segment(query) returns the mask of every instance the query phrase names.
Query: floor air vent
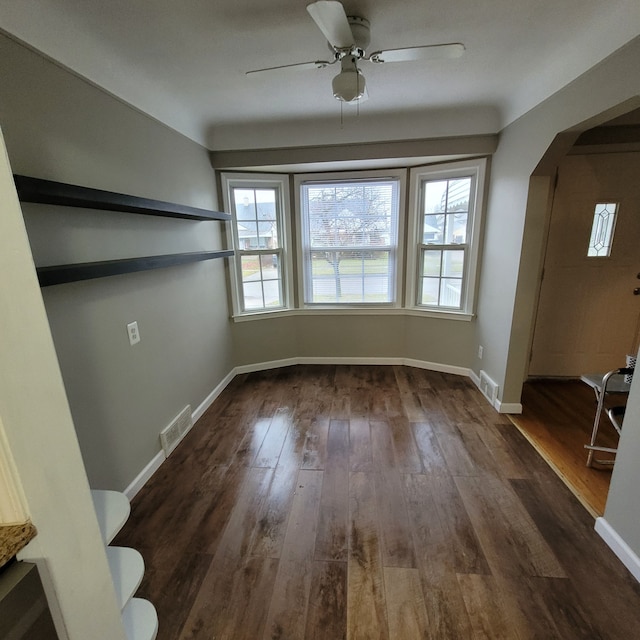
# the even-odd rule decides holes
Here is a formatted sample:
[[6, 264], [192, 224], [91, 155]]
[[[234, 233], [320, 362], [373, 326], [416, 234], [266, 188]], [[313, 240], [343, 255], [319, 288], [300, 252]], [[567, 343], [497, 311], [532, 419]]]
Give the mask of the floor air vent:
[[182, 438], [190, 429], [192, 425], [192, 414], [190, 405], [187, 405], [174, 419], [167, 427], [161, 431], [160, 436], [161, 445], [167, 457], [175, 448]]
[[484, 371], [480, 371], [480, 389], [483, 394], [489, 401], [493, 406], [497, 398], [498, 392], [498, 386]]

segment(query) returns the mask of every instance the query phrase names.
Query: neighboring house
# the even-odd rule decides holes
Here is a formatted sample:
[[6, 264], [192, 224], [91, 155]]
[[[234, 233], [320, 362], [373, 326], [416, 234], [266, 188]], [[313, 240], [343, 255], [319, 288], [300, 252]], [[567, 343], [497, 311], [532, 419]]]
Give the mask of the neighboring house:
[[[239, 221], [243, 221], [238, 224], [238, 237], [242, 249], [270, 249], [276, 247], [275, 226], [275, 205], [271, 203], [259, 203], [252, 205], [247, 202], [236, 206], [236, 214]], [[246, 221], [246, 225], [242, 223]]]

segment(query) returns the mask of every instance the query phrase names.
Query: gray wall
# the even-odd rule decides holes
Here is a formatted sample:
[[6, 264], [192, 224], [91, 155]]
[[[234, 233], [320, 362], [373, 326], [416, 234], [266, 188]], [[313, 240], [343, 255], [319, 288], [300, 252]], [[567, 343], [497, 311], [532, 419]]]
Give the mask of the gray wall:
[[[486, 247], [479, 296], [477, 343], [485, 346], [483, 366], [503, 387], [502, 398], [504, 402], [519, 402], [522, 382], [526, 371], [539, 279], [545, 224], [548, 211], [549, 180], [543, 175], [532, 175], [559, 132], [585, 129], [640, 106], [640, 76], [637, 71], [640, 54], [640, 37], [631, 43], [514, 123], [502, 132], [499, 147], [493, 161], [485, 237]], [[632, 391], [630, 412], [626, 417], [620, 455], [617, 461], [609, 495], [605, 516], [612, 528], [620, 534], [636, 555], [640, 557], [640, 527], [637, 520], [640, 509], [640, 475], [637, 454], [640, 449], [640, 416], [636, 375]], [[561, 142], [567, 152], [572, 136]], [[553, 172], [553, 162], [541, 172]]]
[[[573, 129], [580, 131], [640, 105], [640, 77], [637, 72], [637, 63], [640, 58], [640, 37], [502, 131], [498, 149], [492, 160], [491, 177], [485, 233], [485, 249], [481, 272], [476, 343], [484, 345], [484, 360], [473, 364], [475, 370], [484, 369], [499, 383], [501, 400], [506, 403], [519, 403], [522, 383], [525, 376], [537, 295], [550, 188], [550, 178], [543, 173], [553, 175], [555, 170], [553, 163], [538, 176], [536, 168], [560, 132]], [[576, 134], [562, 141], [566, 152]]]
[[296, 357], [317, 358], [406, 358], [453, 367], [469, 368], [472, 361], [471, 355], [475, 329], [472, 322], [402, 315], [337, 315], [324, 314], [287, 317], [256, 321], [239, 322], [233, 327], [236, 358], [239, 365]]
[[[159, 450], [158, 432], [188, 403], [194, 410], [233, 368], [232, 341], [228, 317], [224, 260], [216, 260], [192, 265], [51, 287], [42, 291], [84, 461], [92, 488], [125, 489]], [[17, 173], [207, 208], [217, 209], [215, 181], [206, 150], [4, 36], [0, 36], [0, 120], [13, 169]], [[222, 225], [218, 222], [193, 222], [145, 216], [25, 204], [23, 208], [36, 266], [221, 248]], [[126, 324], [134, 320], [138, 321], [142, 340], [132, 348], [127, 341]]]

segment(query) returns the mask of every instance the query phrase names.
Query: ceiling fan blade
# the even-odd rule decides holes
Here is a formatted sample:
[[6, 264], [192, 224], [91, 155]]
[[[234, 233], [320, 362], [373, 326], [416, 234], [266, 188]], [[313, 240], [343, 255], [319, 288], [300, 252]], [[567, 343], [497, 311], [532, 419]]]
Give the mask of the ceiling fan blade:
[[335, 0], [318, 0], [318, 1], [308, 5], [307, 10], [312, 18], [327, 40], [334, 48], [347, 48], [355, 44], [355, 40], [345, 12], [342, 4]]
[[465, 48], [463, 44], [459, 43], [446, 43], [448, 44], [430, 45], [386, 50], [372, 53], [369, 58], [372, 62], [377, 63], [398, 62], [452, 58], [457, 58], [463, 55]]
[[334, 64], [336, 60], [331, 61], [314, 61], [277, 66], [247, 71], [245, 75], [282, 70], [296, 70], [317, 69], [321, 69], [330, 65]]

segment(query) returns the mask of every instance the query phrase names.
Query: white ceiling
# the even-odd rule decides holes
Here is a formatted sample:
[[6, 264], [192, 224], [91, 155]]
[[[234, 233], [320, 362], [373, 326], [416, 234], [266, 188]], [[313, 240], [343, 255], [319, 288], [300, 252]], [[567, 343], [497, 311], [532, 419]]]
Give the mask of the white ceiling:
[[327, 58], [329, 53], [324, 38], [306, 11], [307, 0], [0, 0], [0, 28], [132, 105], [209, 148], [226, 149], [276, 146], [288, 130], [304, 145], [304, 131], [315, 131], [315, 139], [345, 137], [351, 141], [419, 137], [434, 134], [457, 135], [498, 131], [640, 33], [640, 2], [636, 0], [409, 0], [344, 0], [346, 12], [371, 21], [371, 50], [462, 41], [467, 49], [462, 59], [377, 65], [362, 62], [371, 99], [362, 104], [357, 119], [354, 106], [344, 106], [344, 125], [340, 126], [340, 104], [332, 97], [330, 86], [336, 68], [245, 76], [246, 70]]

